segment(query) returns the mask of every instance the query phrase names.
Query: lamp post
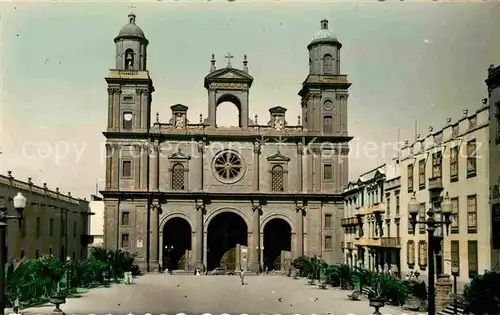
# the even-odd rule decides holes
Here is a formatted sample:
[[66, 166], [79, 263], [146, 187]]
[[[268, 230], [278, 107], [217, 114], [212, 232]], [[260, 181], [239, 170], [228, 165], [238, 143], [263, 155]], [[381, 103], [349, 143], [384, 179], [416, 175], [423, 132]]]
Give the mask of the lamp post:
[[457, 278], [459, 271], [459, 267], [454, 264], [451, 269], [451, 271], [453, 278], [453, 294], [454, 310], [454, 314], [457, 315], [457, 310], [458, 307], [457, 302]]
[[[21, 220], [23, 211], [26, 206], [26, 198], [19, 192], [13, 199], [14, 208], [15, 208], [18, 214], [17, 216], [9, 216], [7, 213], [8, 208], [4, 203], [0, 204], [0, 266], [0, 309], [3, 313], [5, 309], [6, 305], [5, 288], [5, 265], [7, 256], [6, 247], [6, 236], [7, 220]], [[22, 226], [19, 224], [19, 228]]]
[[435, 271], [434, 260], [434, 233], [437, 228], [444, 225], [446, 227], [446, 231], [448, 234], [448, 228], [451, 223], [450, 216], [452, 212], [452, 204], [447, 192], [441, 204], [441, 212], [444, 217], [444, 220], [436, 220], [434, 217], [435, 213], [432, 204], [427, 212], [427, 220], [420, 221], [416, 220], [420, 210], [420, 204], [416, 199], [414, 192], [408, 204], [408, 212], [410, 216], [410, 222], [413, 228], [411, 233], [414, 234], [416, 224], [423, 224], [427, 226], [428, 238], [428, 315], [436, 315], [435, 304], [435, 280], [434, 276]]
[[70, 288], [70, 272], [71, 262], [71, 258], [72, 257], [68, 256], [66, 258], [66, 285], [67, 293], [69, 296]]

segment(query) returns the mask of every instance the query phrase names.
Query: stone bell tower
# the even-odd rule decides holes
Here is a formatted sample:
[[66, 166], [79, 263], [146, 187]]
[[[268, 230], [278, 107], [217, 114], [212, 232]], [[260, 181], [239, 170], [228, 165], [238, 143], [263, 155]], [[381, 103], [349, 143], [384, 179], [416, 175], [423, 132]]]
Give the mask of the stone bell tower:
[[302, 98], [302, 108], [303, 126], [309, 131], [321, 133], [323, 135], [347, 135], [347, 90], [351, 84], [347, 80], [347, 76], [340, 74], [340, 50], [342, 45], [328, 27], [328, 20], [325, 19], [321, 21], [321, 29], [314, 35], [313, 39], [307, 47], [309, 51], [309, 74], [305, 81], [299, 94]]

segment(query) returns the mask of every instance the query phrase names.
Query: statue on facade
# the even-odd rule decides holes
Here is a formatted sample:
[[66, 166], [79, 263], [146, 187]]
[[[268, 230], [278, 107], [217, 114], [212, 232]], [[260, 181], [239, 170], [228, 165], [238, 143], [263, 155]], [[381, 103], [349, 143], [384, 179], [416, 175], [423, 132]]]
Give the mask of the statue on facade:
[[178, 128], [184, 128], [185, 126], [185, 118], [183, 114], [177, 114], [175, 120], [175, 127]]
[[284, 127], [284, 121], [283, 117], [277, 116], [274, 117], [273, 127], [277, 130], [279, 131], [283, 129]]

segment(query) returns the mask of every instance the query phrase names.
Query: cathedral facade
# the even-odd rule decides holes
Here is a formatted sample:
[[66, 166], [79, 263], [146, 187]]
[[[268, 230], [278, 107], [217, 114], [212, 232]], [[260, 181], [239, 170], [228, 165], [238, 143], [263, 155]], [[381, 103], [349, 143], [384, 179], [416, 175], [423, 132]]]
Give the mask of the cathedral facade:
[[[188, 121], [188, 106], [181, 104], [171, 106], [171, 119], [167, 122], [151, 121], [151, 105], [154, 88], [147, 66], [147, 50], [149, 42], [137, 24], [135, 14], [129, 14], [129, 21], [114, 40], [116, 47], [116, 64], [105, 79], [108, 85], [108, 123], [106, 132], [106, 186], [104, 191], [105, 215], [104, 241], [107, 248], [126, 248], [137, 253], [136, 261], [143, 269], [152, 271], [160, 266], [171, 269], [213, 269], [220, 266], [230, 269], [257, 271], [264, 269], [287, 269], [292, 259], [301, 256], [317, 256], [329, 263], [343, 263], [341, 244], [343, 236], [340, 222], [343, 216], [342, 188], [348, 181], [348, 157], [347, 102], [349, 83], [346, 75], [340, 74], [340, 50], [342, 45], [328, 28], [328, 20], [321, 21], [321, 27], [307, 47], [309, 54], [309, 72], [298, 93], [301, 99], [302, 117], [291, 119], [286, 116], [286, 108], [277, 106], [269, 109], [269, 118], [265, 124], [249, 117], [249, 95], [254, 78], [249, 74], [246, 55], [239, 70], [231, 64], [232, 55], [227, 54], [227, 66], [217, 69], [213, 55], [210, 70], [203, 81], [208, 95], [208, 118], [199, 117], [196, 122]], [[240, 125], [234, 127], [221, 127], [216, 124], [217, 106], [223, 102], [231, 102], [238, 108]]]

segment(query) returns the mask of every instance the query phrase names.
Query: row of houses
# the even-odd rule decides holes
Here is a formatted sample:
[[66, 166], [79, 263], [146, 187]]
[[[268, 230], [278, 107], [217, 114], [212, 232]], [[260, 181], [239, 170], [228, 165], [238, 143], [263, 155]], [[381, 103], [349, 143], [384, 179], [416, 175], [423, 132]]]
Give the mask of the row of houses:
[[455, 121], [448, 117], [443, 128], [436, 130], [430, 127], [424, 136], [417, 135], [414, 142], [406, 141], [395, 160], [389, 164], [382, 165], [363, 174], [344, 188], [345, 203], [342, 224], [345, 234], [342, 244], [346, 264], [382, 271], [389, 271], [404, 276], [413, 271], [418, 271], [423, 279], [427, 279], [428, 254], [429, 244], [425, 225], [412, 226], [408, 213], [408, 204], [413, 196], [421, 205], [417, 220], [427, 219], [427, 212], [431, 207], [436, 213], [436, 219], [440, 220], [440, 205], [445, 199], [452, 204], [451, 223], [448, 232], [445, 228], [436, 230], [437, 248], [435, 252], [436, 274], [452, 274], [452, 265], [457, 272], [459, 290], [476, 275], [498, 267], [500, 260], [500, 115], [500, 67], [489, 67], [487, 83], [489, 96], [475, 113], [463, 112], [461, 118]]

